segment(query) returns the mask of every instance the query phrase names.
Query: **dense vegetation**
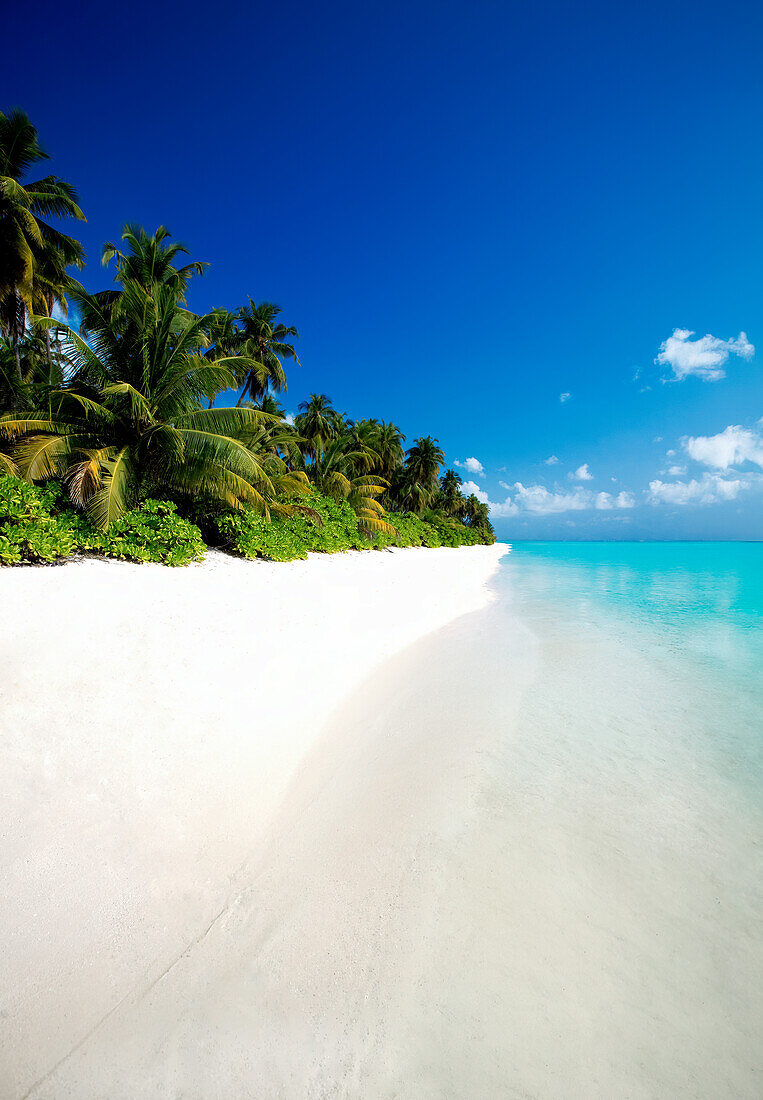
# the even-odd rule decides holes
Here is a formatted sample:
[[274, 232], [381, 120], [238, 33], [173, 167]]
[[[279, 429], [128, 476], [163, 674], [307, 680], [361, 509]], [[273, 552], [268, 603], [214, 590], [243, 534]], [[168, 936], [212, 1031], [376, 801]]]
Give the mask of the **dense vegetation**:
[[[299, 330], [282, 322], [276, 304], [251, 300], [236, 310], [217, 308], [200, 315], [189, 310], [186, 299], [189, 282], [203, 274], [206, 263], [186, 260], [187, 250], [161, 226], [153, 235], [136, 226], [125, 226], [120, 242], [103, 246], [102, 263], [113, 268], [114, 286], [90, 294], [71, 272], [85, 263], [83, 246], [50, 223], [83, 218], [73, 186], [51, 175], [29, 182], [30, 170], [47, 157], [27, 116], [19, 110], [0, 116], [0, 475], [0, 563], [48, 562], [81, 552], [182, 566], [201, 557], [208, 542], [246, 556], [287, 560], [322, 551], [399, 546], [459, 546], [495, 540], [485, 504], [461, 492], [461, 478], [451, 469], [443, 471], [444, 455], [436, 438], [421, 435], [406, 451], [404, 435], [394, 424], [371, 418], [354, 420], [339, 412], [325, 394], [312, 394], [292, 420], [277, 399], [288, 387], [284, 362], [299, 362], [295, 346]], [[71, 309], [78, 323], [65, 323]]]

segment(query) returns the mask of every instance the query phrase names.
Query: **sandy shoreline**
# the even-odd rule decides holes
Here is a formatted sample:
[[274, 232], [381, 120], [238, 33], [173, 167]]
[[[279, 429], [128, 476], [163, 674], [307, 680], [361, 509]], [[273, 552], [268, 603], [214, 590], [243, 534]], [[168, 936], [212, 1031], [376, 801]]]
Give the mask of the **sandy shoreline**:
[[[56, 569], [2, 571], [0, 597], [7, 621], [2, 654], [2, 922], [5, 934], [0, 981], [6, 993], [1, 1024], [0, 1079], [4, 1095], [142, 1096], [140, 1079], [102, 1087], [97, 1032], [195, 954], [227, 905], [246, 888], [252, 853], [267, 835], [283, 797], [334, 709], [385, 659], [455, 618], [485, 605], [488, 582], [505, 546], [320, 556], [287, 565], [242, 562], [217, 554], [187, 571], [88, 560]], [[91, 1047], [96, 1055], [72, 1093], [64, 1083], [71, 1054], [77, 1064]], [[181, 1077], [173, 1083], [184, 1095], [209, 1095]], [[208, 1035], [226, 1030], [218, 1020]]]

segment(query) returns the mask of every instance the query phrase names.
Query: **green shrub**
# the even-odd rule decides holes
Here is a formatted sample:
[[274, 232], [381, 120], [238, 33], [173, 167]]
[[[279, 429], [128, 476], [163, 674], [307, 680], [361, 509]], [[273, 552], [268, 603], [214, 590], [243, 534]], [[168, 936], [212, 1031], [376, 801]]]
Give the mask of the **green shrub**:
[[89, 549], [96, 549], [106, 556], [143, 563], [150, 562], [173, 566], [184, 566], [204, 558], [206, 550], [199, 528], [179, 515], [175, 503], [148, 499], [111, 525], [107, 532], [94, 532]]
[[443, 546], [453, 547], [475, 545], [483, 541], [479, 531], [475, 528], [468, 527], [462, 522], [455, 518], [436, 511], [428, 511], [423, 514], [423, 519], [437, 531]]
[[[377, 540], [377, 546], [418, 547], [426, 547], [435, 548], [445, 545], [462, 545], [453, 535], [444, 537], [443, 530], [438, 522], [434, 522], [433, 519], [440, 519], [430, 512], [424, 517], [409, 512], [403, 513], [390, 512], [386, 517], [388, 521], [397, 531], [396, 537], [386, 536], [382, 542]], [[459, 527], [463, 526], [456, 521], [446, 521], [455, 523]]]
[[150, 500], [128, 513], [105, 532], [95, 530], [86, 518], [66, 504], [60, 484], [51, 482], [42, 487], [32, 485], [14, 476], [2, 476], [0, 480], [0, 563], [7, 564], [50, 562], [68, 557], [75, 552], [86, 552], [139, 562], [156, 562], [173, 566], [185, 565], [202, 558], [206, 549], [198, 529], [178, 515], [175, 504]]
[[293, 501], [283, 501], [295, 505], [295, 511], [288, 516], [274, 517], [269, 521], [250, 509], [224, 513], [214, 521], [216, 530], [224, 545], [247, 558], [265, 558], [277, 561], [286, 561], [305, 558], [309, 552], [333, 553], [345, 550], [370, 548], [372, 544], [358, 529], [357, 517], [348, 502], [339, 502], [314, 492], [301, 498], [296, 506]]
[[67, 557], [78, 548], [87, 525], [74, 511], [59, 515], [52, 514], [60, 493], [58, 485], [40, 488], [11, 475], [0, 477], [0, 564], [11, 564], [48, 562]]
[[456, 547], [495, 542], [494, 533], [490, 530], [467, 526], [458, 519], [435, 510], [428, 510], [422, 514], [390, 512], [384, 517], [396, 530], [396, 535], [377, 535], [374, 541], [374, 547], [381, 549], [389, 546], [404, 547]]
[[[199, 527], [181, 516], [171, 501], [146, 500], [103, 533], [93, 528], [87, 519], [68, 504], [59, 483], [51, 482], [40, 488], [11, 475], [0, 477], [0, 564], [50, 562], [83, 552], [138, 562], [152, 562], [179, 567], [203, 559], [206, 548]], [[305, 558], [309, 552], [333, 553], [345, 550], [394, 547], [452, 547], [496, 541], [491, 528], [472, 528], [434, 509], [422, 514], [388, 512], [385, 518], [395, 531], [376, 534], [371, 540], [359, 530], [357, 517], [347, 501], [338, 502], [314, 492], [296, 501], [282, 501], [295, 507], [290, 515], [267, 520], [249, 508], [205, 517], [205, 529], [228, 548], [244, 557], [286, 561]]]
[[307, 549], [298, 532], [294, 530], [288, 520], [277, 520], [270, 522], [254, 511], [247, 508], [219, 516], [215, 522], [216, 529], [225, 546], [238, 554], [251, 559], [260, 557], [278, 561], [287, 561], [307, 557]]

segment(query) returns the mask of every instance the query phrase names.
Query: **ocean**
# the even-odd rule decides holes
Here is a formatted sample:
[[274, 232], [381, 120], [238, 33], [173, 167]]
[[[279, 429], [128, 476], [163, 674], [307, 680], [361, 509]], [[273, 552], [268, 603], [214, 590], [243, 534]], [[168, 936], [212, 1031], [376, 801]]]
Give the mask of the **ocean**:
[[[760, 804], [763, 774], [763, 543], [729, 542], [517, 542], [504, 560], [495, 584], [501, 608], [524, 617], [542, 635], [550, 626], [594, 635], [599, 641], [618, 646], [621, 661], [630, 653], [648, 664], [654, 681], [651, 691], [645, 689], [639, 702], [650, 719], [649, 731], [684, 738], [691, 729], [690, 745], [695, 763], [711, 754], [724, 778]], [[672, 728], [678, 707], [682, 731]], [[659, 706], [657, 686], [666, 693]]]

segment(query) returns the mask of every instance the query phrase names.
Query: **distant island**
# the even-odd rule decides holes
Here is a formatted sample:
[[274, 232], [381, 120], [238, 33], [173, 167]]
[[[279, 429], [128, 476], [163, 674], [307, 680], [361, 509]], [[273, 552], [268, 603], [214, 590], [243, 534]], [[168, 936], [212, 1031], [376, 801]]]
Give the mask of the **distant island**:
[[291, 418], [278, 400], [287, 384], [284, 361], [299, 361], [294, 343], [299, 330], [280, 321], [281, 309], [267, 300], [195, 315], [185, 304], [189, 282], [204, 272], [203, 261], [184, 262], [188, 251], [161, 226], [152, 234], [137, 226], [125, 225], [120, 242], [103, 245], [102, 263], [113, 268], [115, 287], [91, 294], [70, 272], [85, 265], [83, 245], [50, 222], [85, 219], [74, 187], [52, 174], [30, 182], [30, 169], [48, 158], [28, 117], [21, 109], [0, 115], [0, 451], [0, 565], [50, 562], [81, 553], [183, 566], [201, 558], [210, 544], [247, 557], [286, 561], [317, 551], [491, 544], [496, 540], [485, 503], [461, 491], [462, 480], [453, 469], [441, 470], [446, 459], [437, 439], [424, 434], [405, 450], [405, 436], [395, 424], [374, 418], [352, 419], [337, 410], [327, 395], [314, 392]]

